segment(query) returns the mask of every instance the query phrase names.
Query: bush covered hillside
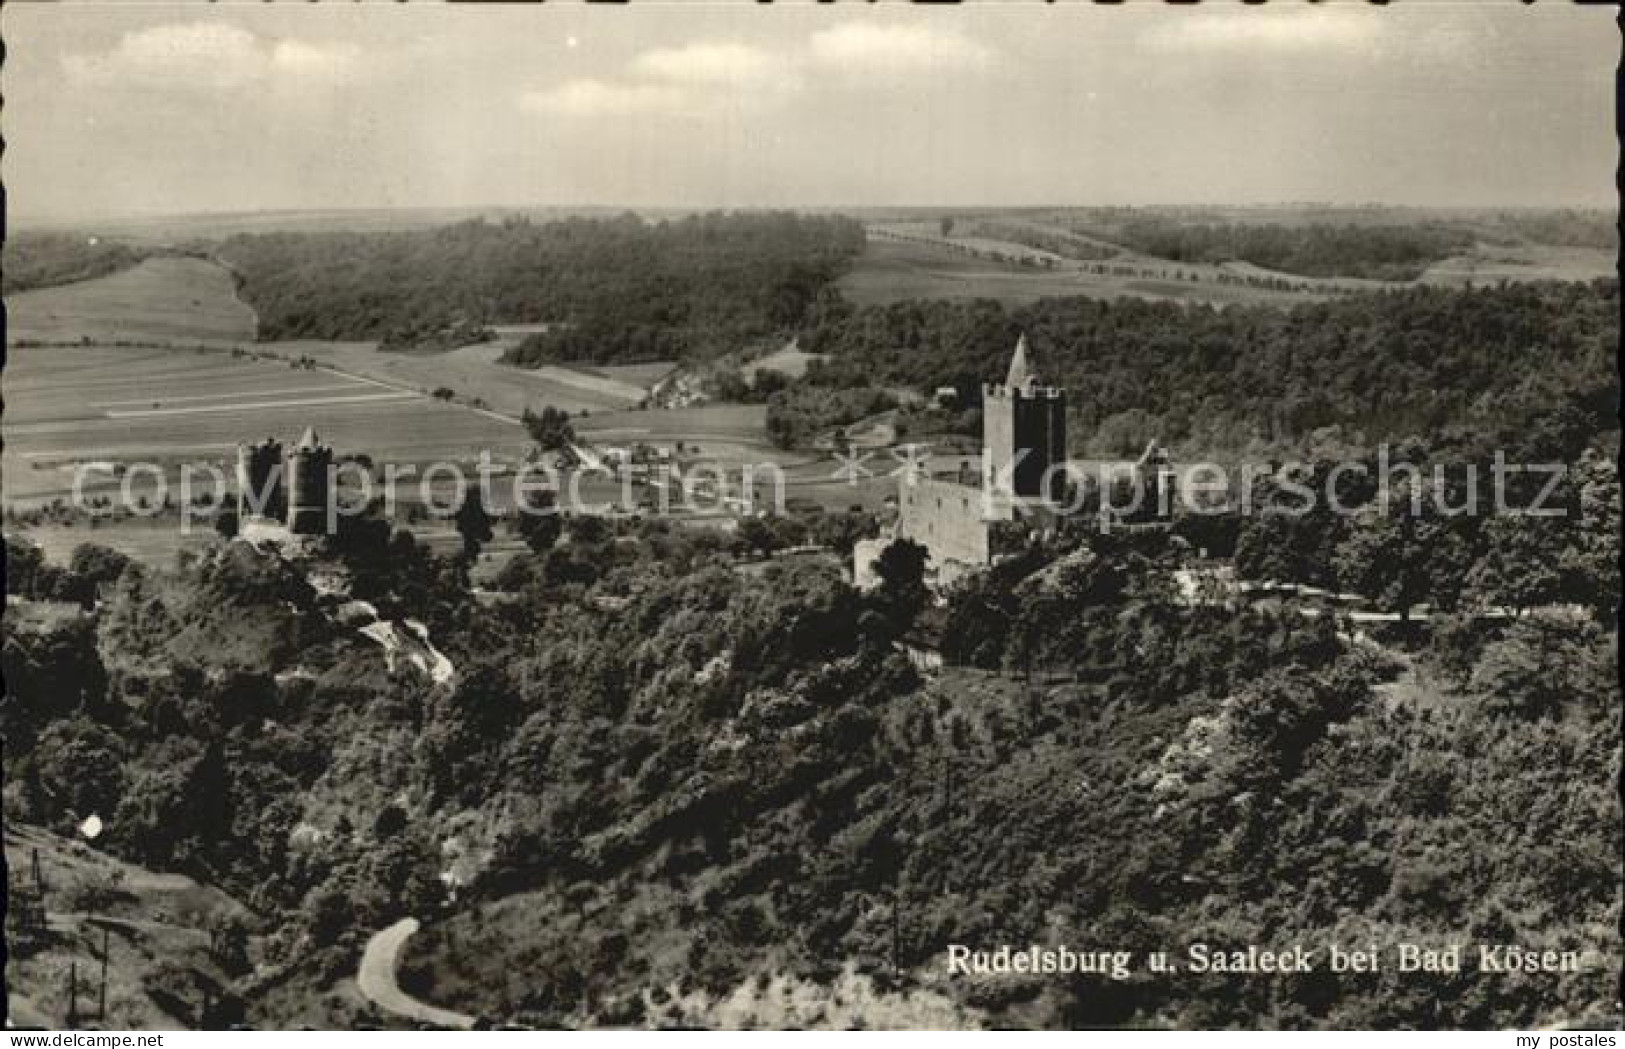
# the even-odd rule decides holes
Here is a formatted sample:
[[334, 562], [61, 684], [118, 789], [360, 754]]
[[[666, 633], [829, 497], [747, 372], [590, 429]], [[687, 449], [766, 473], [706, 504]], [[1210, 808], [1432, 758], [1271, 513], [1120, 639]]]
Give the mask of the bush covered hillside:
[[[880, 590], [857, 594], [834, 563], [786, 563], [740, 572], [745, 543], [650, 523], [568, 520], [503, 573], [501, 601], [472, 595], [460, 560], [438, 559], [378, 521], [348, 530], [317, 588], [305, 569], [236, 543], [163, 573], [84, 554], [73, 575], [94, 574], [101, 604], [82, 615], [20, 627], [30, 602], [8, 607], [5, 651], [6, 817], [61, 830], [96, 812], [108, 825], [99, 845], [125, 858], [219, 885], [255, 910], [257, 972], [231, 985], [254, 1023], [285, 1026], [289, 999], [311, 1002], [352, 974], [365, 936], [408, 913], [427, 923], [407, 947], [406, 985], [430, 1002], [498, 1020], [540, 1024], [895, 1024], [1277, 1026], [1539, 1026], [1605, 1011], [1616, 993], [1619, 714], [1612, 617], [1540, 607], [1515, 622], [1466, 618], [1375, 638], [1299, 608], [1238, 608], [1189, 602], [1174, 581], [1190, 547], [1170, 535], [1059, 535], [928, 610], [915, 561], [891, 557]], [[1568, 974], [1225, 976], [945, 979], [947, 946], [1052, 943], [1129, 950], [1391, 944], [1505, 943], [1586, 953], [1587, 970]], [[923, 679], [897, 643], [938, 615], [947, 669]], [[383, 623], [400, 638], [410, 618], [455, 669], [449, 680], [377, 639]]]
[[472, 221], [423, 232], [246, 235], [226, 239], [218, 253], [241, 275], [241, 295], [258, 311], [261, 339], [299, 338], [373, 340], [407, 348], [459, 327], [525, 323], [557, 325], [515, 351], [514, 362], [532, 366], [548, 361], [628, 362], [712, 355], [736, 349], [740, 341], [802, 323], [821, 291], [863, 247], [863, 229], [850, 219], [763, 213], [699, 215], [650, 223], [630, 214], [614, 219]]

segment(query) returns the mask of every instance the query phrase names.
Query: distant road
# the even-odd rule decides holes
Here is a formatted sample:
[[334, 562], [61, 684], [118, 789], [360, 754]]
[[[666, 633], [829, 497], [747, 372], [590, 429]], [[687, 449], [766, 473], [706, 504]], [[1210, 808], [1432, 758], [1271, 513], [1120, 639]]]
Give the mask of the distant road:
[[358, 969], [357, 984], [363, 996], [384, 1011], [400, 1017], [445, 1028], [471, 1029], [475, 1021], [473, 1017], [429, 1005], [410, 996], [398, 986], [397, 971], [400, 951], [406, 941], [421, 926], [416, 918], [405, 918], [373, 935], [366, 944]]

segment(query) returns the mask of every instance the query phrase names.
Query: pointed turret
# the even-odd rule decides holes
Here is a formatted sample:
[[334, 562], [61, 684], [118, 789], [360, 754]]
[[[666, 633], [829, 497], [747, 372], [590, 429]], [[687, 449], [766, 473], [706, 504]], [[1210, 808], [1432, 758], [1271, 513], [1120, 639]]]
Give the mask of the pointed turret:
[[1016, 497], [1051, 497], [1057, 476], [1051, 470], [1065, 462], [1065, 390], [1042, 385], [1030, 358], [1027, 339], [1024, 332], [1018, 339], [1004, 383], [983, 385], [983, 471], [990, 485]]
[[296, 535], [320, 535], [327, 526], [332, 499], [330, 470], [333, 457], [331, 449], [322, 445], [313, 427], [307, 426], [287, 460], [288, 530]]
[[1005, 384], [1009, 387], [1017, 389], [1025, 389], [1035, 382], [1036, 378], [1029, 365], [1026, 335], [1022, 333], [1018, 339]]
[[1166, 466], [1169, 462], [1169, 457], [1166, 449], [1153, 438], [1148, 441], [1146, 448], [1136, 463], [1136, 468], [1143, 469], [1153, 466]]

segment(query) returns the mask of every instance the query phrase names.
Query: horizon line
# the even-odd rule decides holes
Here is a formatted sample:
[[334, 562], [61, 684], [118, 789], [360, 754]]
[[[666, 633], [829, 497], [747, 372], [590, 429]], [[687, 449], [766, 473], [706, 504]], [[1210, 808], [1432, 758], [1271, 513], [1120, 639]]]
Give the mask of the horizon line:
[[143, 222], [228, 219], [261, 216], [316, 214], [397, 214], [431, 212], [461, 213], [554, 211], [657, 212], [807, 212], [938, 211], [1163, 210], [1233, 209], [1238, 210], [1310, 210], [1314, 209], [1466, 212], [1481, 211], [1618, 211], [1619, 201], [1518, 203], [1496, 202], [1433, 204], [1375, 201], [1283, 200], [1278, 201], [1096, 203], [1074, 202], [1023, 203], [971, 203], [967, 202], [799, 204], [744, 203], [566, 203], [498, 204], [307, 205], [189, 211], [111, 212], [77, 214], [12, 212], [7, 218], [8, 225]]

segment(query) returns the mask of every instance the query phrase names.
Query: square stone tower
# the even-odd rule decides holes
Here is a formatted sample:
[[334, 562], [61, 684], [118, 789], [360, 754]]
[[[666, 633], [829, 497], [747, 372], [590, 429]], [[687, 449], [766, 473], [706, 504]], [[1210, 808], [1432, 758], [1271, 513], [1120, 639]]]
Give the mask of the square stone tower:
[[330, 469], [333, 458], [332, 448], [322, 444], [312, 428], [308, 427], [288, 457], [287, 470], [288, 530], [295, 535], [320, 535], [325, 531], [332, 494], [330, 490]]
[[[1019, 498], [1055, 498], [1059, 495], [1060, 465], [1066, 462], [1066, 404], [1064, 389], [1041, 385], [1030, 363], [1026, 337], [1019, 338], [1005, 383], [983, 385], [984, 446], [983, 451], [983, 471], [986, 485], [1003, 494]], [[1052, 466], [1056, 467], [1047, 491], [1043, 479]]]

